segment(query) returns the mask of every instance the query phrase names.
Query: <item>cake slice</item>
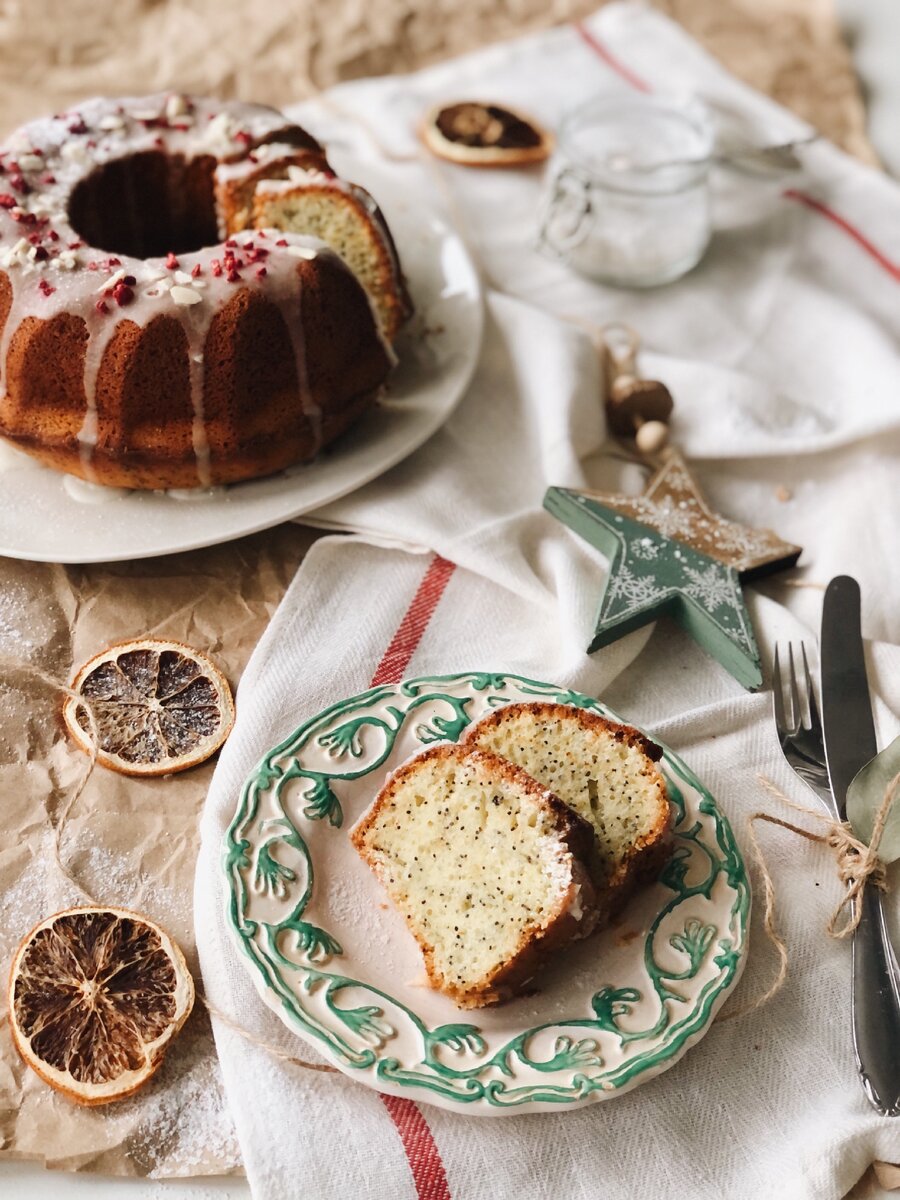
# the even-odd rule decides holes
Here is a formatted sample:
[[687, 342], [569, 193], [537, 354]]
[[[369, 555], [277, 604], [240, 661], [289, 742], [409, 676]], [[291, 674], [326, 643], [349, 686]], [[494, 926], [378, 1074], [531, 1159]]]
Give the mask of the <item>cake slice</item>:
[[351, 831], [351, 841], [379, 879], [422, 949], [429, 982], [464, 1008], [482, 1007], [509, 998], [533, 976], [548, 952], [590, 932], [596, 922], [596, 896], [585, 861], [593, 844], [590, 826], [514, 764], [482, 751], [447, 744], [433, 747], [400, 767], [389, 779], [369, 810]]
[[608, 917], [618, 911], [639, 884], [655, 877], [670, 854], [673, 819], [665, 783], [657, 764], [663, 751], [635, 728], [613, 722], [581, 708], [553, 703], [525, 702], [500, 707], [468, 729], [462, 744], [495, 754], [520, 767], [591, 825], [594, 835], [593, 876], [603, 895], [601, 916]]
[[339, 179], [319, 169], [290, 164], [286, 168], [286, 178], [262, 178], [255, 183], [252, 222], [255, 228], [283, 230], [319, 238], [341, 257], [367, 291], [385, 337], [392, 343], [412, 310], [393, 240], [379, 208], [367, 191], [359, 186]]

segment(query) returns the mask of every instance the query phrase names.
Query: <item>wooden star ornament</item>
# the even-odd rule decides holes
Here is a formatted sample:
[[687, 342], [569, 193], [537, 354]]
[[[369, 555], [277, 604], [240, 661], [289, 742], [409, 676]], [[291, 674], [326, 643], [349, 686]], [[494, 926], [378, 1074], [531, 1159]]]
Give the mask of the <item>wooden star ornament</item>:
[[550, 487], [544, 497], [544, 508], [611, 559], [589, 654], [665, 614], [675, 619], [745, 687], [753, 691], [763, 683], [759, 654], [740, 582], [794, 566], [802, 548], [783, 542], [771, 531], [753, 529], [727, 520], [710, 509], [681, 455], [671, 449], [639, 497]]

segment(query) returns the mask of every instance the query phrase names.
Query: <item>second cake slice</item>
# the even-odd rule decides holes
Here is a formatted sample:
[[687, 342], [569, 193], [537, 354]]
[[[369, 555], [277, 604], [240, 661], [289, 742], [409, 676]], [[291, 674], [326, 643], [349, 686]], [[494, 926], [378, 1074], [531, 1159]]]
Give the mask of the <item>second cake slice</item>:
[[603, 917], [615, 914], [640, 884], [655, 877], [671, 854], [672, 814], [664, 779], [656, 763], [663, 750], [632, 726], [618, 724], [579, 707], [541, 702], [521, 702], [500, 707], [468, 729], [461, 744], [498, 755], [519, 766], [589, 823], [594, 833], [593, 871], [603, 894]]

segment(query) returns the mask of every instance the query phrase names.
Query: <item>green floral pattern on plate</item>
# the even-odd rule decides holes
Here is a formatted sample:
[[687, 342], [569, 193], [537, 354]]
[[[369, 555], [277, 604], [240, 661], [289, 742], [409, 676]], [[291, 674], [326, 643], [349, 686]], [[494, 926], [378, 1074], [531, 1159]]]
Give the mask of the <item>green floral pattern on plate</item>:
[[227, 922], [262, 995], [288, 1025], [312, 1042], [343, 1070], [380, 1089], [475, 1113], [555, 1110], [614, 1095], [670, 1066], [704, 1031], [739, 975], [746, 952], [750, 894], [743, 863], [728, 823], [709, 794], [678, 758], [667, 751], [662, 762], [676, 815], [675, 850], [655, 890], [660, 902], [631, 947], [629, 981], [616, 987], [604, 978], [604, 956], [598, 954], [594, 980], [573, 994], [570, 1014], [522, 1028], [498, 1030], [464, 1020], [431, 1026], [422, 1011], [428, 1004], [400, 1000], [342, 958], [341, 930], [321, 929], [306, 914], [314, 894], [316, 864], [327, 849], [326, 838], [346, 838], [345, 816], [355, 821], [376, 793], [386, 773], [417, 750], [437, 741], [456, 741], [467, 726], [493, 707], [532, 697], [575, 705], [618, 719], [596, 700], [560, 687], [510, 675], [471, 673], [415, 679], [375, 688], [325, 709], [270, 751], [246, 783], [226, 839], [224, 862], [228, 899]]

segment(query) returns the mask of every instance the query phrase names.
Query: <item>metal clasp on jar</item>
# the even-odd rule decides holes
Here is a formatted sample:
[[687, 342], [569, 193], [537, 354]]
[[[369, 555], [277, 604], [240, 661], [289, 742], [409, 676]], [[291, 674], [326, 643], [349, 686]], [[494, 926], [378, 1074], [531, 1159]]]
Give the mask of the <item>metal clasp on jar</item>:
[[583, 242], [589, 231], [592, 213], [591, 180], [585, 173], [572, 166], [564, 166], [553, 181], [549, 196], [544, 205], [538, 231], [539, 248], [549, 250], [558, 257], [565, 259], [570, 251]]

